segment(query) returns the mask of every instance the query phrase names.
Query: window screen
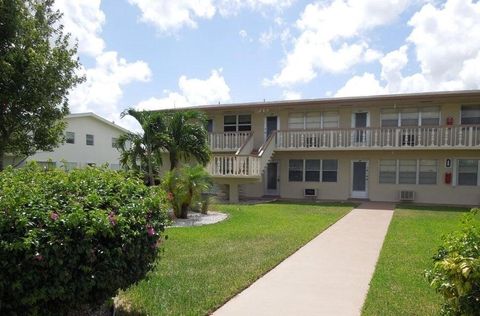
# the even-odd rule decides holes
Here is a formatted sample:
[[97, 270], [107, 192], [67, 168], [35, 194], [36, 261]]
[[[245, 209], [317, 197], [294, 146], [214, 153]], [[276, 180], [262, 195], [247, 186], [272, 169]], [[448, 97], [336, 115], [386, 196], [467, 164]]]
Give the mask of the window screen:
[[458, 185], [477, 185], [478, 179], [478, 166], [479, 160], [471, 159], [462, 159], [458, 160]]
[[337, 182], [337, 172], [338, 164], [337, 160], [323, 160], [322, 163], [322, 182]]
[[397, 166], [396, 164], [396, 160], [380, 160], [379, 181], [379, 183], [386, 184], [395, 184], [396, 182], [396, 170]]
[[320, 181], [320, 160], [306, 160], [305, 163], [305, 181]]
[[299, 182], [303, 181], [303, 160], [289, 160], [289, 181], [294, 182]]
[[400, 160], [399, 163], [399, 183], [402, 184], [416, 184], [416, 180], [417, 162], [416, 160]]
[[437, 160], [420, 160], [419, 163], [419, 184], [437, 184]]

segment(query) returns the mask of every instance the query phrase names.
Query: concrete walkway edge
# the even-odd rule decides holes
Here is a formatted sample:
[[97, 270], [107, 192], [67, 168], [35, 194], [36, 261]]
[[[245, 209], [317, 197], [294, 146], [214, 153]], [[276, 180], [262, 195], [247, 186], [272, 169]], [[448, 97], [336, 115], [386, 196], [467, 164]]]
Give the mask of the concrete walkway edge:
[[360, 315], [361, 311], [386, 233], [393, 214], [394, 204], [387, 203], [365, 202], [342, 218], [304, 246], [213, 313], [218, 316], [227, 315]]

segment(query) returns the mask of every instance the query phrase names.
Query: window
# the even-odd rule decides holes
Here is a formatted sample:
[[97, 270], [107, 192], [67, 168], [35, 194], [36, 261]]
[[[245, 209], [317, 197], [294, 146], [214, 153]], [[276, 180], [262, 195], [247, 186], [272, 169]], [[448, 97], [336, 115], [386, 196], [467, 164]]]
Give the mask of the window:
[[307, 112], [305, 116], [305, 128], [308, 129], [319, 129], [322, 127], [321, 124], [321, 113], [319, 112]]
[[225, 115], [224, 118], [224, 132], [248, 131], [252, 130], [251, 129], [251, 116], [252, 115], [249, 114], [245, 115]]
[[73, 132], [66, 132], [66, 138], [65, 136], [66, 143], [73, 144], [75, 143], [75, 133]]
[[56, 162], [50, 161], [37, 161], [36, 163], [41, 167], [46, 170], [50, 170], [56, 168]]
[[120, 164], [115, 164], [111, 163], [110, 165], [110, 169], [115, 170], [120, 170], [121, 168], [120, 169]]
[[292, 130], [305, 129], [337, 128], [339, 125], [338, 112], [327, 112], [323, 113], [319, 112], [307, 112], [305, 113], [293, 113], [289, 114], [288, 121], [288, 128]]
[[417, 165], [417, 161], [415, 160], [400, 160], [399, 163], [399, 184], [416, 184]]
[[118, 138], [112, 138], [112, 148], [117, 148], [118, 140]]
[[379, 181], [379, 183], [384, 184], [395, 184], [396, 182], [396, 178], [397, 164], [396, 160], [380, 160]]
[[73, 169], [77, 168], [77, 165], [79, 165], [75, 162], [63, 162], [63, 168], [67, 171], [73, 170]]
[[314, 181], [319, 182], [320, 180], [320, 160], [306, 160], [305, 163], [305, 181]]
[[458, 185], [469, 185], [473, 186], [478, 185], [479, 160], [471, 159], [458, 159]]
[[208, 119], [207, 122], [206, 128], [208, 133], [212, 133], [213, 131], [213, 119]]
[[383, 110], [381, 113], [381, 127], [397, 127], [398, 125], [398, 113], [394, 110]]
[[86, 145], [93, 146], [94, 144], [94, 135], [88, 134], [86, 134]]
[[440, 123], [440, 112], [438, 107], [430, 107], [428, 108], [423, 108], [420, 114], [421, 116], [421, 126], [438, 126]]
[[437, 160], [420, 160], [419, 163], [419, 184], [437, 184]]
[[405, 109], [401, 111], [400, 116], [400, 122], [401, 126], [418, 126], [419, 118], [419, 114], [417, 110], [415, 109]]
[[303, 129], [304, 127], [304, 118], [303, 113], [293, 113], [289, 115], [288, 122], [288, 128], [291, 129]]
[[294, 182], [299, 182], [303, 181], [303, 160], [289, 160], [289, 181]]
[[322, 163], [322, 182], [336, 182], [337, 180], [337, 172], [338, 164], [337, 160], [323, 160]]
[[480, 105], [463, 105], [461, 108], [461, 124], [480, 124]]

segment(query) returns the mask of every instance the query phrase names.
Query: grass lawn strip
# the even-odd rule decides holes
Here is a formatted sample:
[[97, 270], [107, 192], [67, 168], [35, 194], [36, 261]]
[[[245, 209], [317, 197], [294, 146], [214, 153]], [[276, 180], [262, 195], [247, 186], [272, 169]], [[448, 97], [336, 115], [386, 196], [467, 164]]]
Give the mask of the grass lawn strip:
[[153, 272], [144, 280], [121, 294], [121, 300], [129, 303], [133, 311], [153, 315], [204, 315], [215, 310], [233, 296], [252, 283], [350, 211], [354, 205], [350, 204], [303, 204], [270, 203], [253, 205], [228, 205], [216, 206], [217, 210], [228, 213], [230, 218], [219, 224], [188, 228], [168, 228], [167, 233], [169, 238], [165, 244], [165, 251]]
[[441, 305], [441, 296], [432, 289], [424, 278], [425, 269], [430, 268], [432, 263], [432, 257], [436, 252], [442, 241], [442, 236], [460, 228], [460, 221], [463, 214], [470, 209], [465, 208], [408, 206], [400, 205], [395, 212], [389, 227], [364, 306], [362, 315], [438, 315]]

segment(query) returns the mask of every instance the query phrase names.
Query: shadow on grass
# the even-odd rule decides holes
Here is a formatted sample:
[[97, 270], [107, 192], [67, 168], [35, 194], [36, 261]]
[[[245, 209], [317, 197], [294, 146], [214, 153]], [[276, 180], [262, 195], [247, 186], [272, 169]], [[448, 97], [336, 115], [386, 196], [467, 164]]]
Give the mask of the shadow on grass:
[[472, 209], [469, 207], [452, 206], [438, 205], [433, 205], [417, 204], [401, 203], [396, 205], [395, 209], [396, 211], [401, 210], [421, 211], [444, 212], [463, 212], [465, 213], [470, 211]]

